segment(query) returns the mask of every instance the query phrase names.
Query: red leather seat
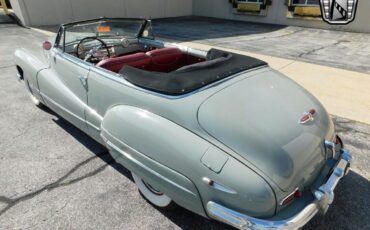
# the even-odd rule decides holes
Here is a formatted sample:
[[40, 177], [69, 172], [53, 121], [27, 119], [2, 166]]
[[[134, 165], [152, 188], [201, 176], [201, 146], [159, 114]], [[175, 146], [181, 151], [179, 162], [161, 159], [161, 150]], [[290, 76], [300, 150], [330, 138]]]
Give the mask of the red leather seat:
[[180, 49], [172, 47], [167, 47], [169, 48], [163, 48], [150, 51], [145, 54], [151, 57], [151, 63], [147, 68], [148, 70], [160, 72], [170, 72], [179, 68], [183, 62], [184, 56]]
[[134, 54], [123, 56], [106, 59], [99, 62], [96, 66], [98, 66], [109, 70], [118, 73], [122, 68], [122, 67], [126, 65], [131, 66], [136, 68], [145, 69], [149, 66], [151, 62], [151, 58], [144, 53], [137, 53], [135, 54]]

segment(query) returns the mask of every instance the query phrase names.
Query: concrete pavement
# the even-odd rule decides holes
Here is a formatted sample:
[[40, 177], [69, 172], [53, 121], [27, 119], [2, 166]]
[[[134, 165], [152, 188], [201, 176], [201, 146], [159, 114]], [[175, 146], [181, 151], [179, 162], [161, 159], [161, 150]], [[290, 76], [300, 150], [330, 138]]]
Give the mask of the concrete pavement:
[[360, 72], [370, 73], [370, 34], [362, 33], [355, 33], [289, 26], [273, 25], [228, 20], [194, 16], [186, 17], [163, 19], [158, 19], [153, 21], [154, 32], [156, 36], [183, 42], [192, 42], [221, 47], [244, 51], [293, 60], [301, 61], [355, 71]]

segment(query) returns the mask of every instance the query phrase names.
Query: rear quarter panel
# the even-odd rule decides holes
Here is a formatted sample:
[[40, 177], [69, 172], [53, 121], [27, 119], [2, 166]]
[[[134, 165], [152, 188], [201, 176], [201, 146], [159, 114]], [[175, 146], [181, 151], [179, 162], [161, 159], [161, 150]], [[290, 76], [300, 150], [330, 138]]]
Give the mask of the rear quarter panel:
[[[188, 191], [198, 190], [197, 196], [180, 196], [181, 192], [170, 186], [161, 186], [162, 191], [169, 194], [171, 198], [184, 207], [201, 215], [205, 215], [204, 209], [200, 211], [201, 206], [212, 200], [218, 202], [247, 214], [255, 216], [271, 216], [275, 213], [276, 203], [273, 190], [267, 182], [258, 174], [243, 163], [237, 158], [229, 157], [227, 162], [222, 171], [217, 173], [211, 170], [200, 161], [209, 148], [215, 146], [203, 136], [196, 118], [199, 105], [211, 94], [218, 91], [226, 85], [221, 84], [188, 97], [178, 98], [164, 98], [138, 89], [125, 83], [122, 76], [103, 70], [91, 68], [88, 79], [88, 101], [89, 109], [85, 112], [91, 135], [98, 139], [101, 132], [104, 137], [103, 143], [107, 141], [113, 143], [119, 151], [109, 147], [113, 156], [126, 167], [136, 173], [141, 170], [127, 162], [125, 151], [129, 152], [132, 157], [136, 156], [139, 161], [148, 163], [147, 168], [156, 169], [155, 171], [177, 183]], [[238, 194], [226, 194], [209, 187], [203, 181], [204, 176], [213, 179], [238, 191]], [[143, 178], [149, 181], [153, 180], [148, 173], [142, 173]], [[239, 79], [231, 79], [226, 84], [232, 84]], [[184, 202], [185, 197], [189, 198]]]
[[[202, 204], [212, 201], [219, 202], [231, 208], [253, 216], [272, 216], [275, 212], [275, 197], [273, 191], [263, 179], [243, 164], [229, 157], [221, 172], [214, 172], [200, 162], [202, 157], [210, 148], [215, 148], [210, 143], [180, 126], [162, 117], [142, 109], [125, 105], [117, 105], [109, 110], [104, 117], [102, 125], [102, 134], [108, 142], [108, 146], [116, 160], [140, 176], [145, 180], [156, 184], [159, 189], [164, 192], [180, 205], [199, 214], [204, 215]], [[232, 194], [219, 191], [209, 186], [202, 180], [206, 177], [211, 179], [228, 187], [235, 189], [236, 193]], [[141, 162], [139, 166], [135, 161]]]

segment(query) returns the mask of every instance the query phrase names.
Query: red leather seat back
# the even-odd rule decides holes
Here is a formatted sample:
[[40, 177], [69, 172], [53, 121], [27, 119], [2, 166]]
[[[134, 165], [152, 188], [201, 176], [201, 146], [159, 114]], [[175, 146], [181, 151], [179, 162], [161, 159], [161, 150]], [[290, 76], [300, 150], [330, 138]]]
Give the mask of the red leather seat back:
[[170, 47], [169, 48], [165, 48], [153, 50], [146, 53], [150, 58], [151, 56], [151, 63], [148, 67], [147, 69], [152, 71], [163, 72], [170, 72], [179, 68], [182, 64], [184, 60], [184, 56], [182, 52], [178, 48], [174, 48]]
[[144, 53], [137, 53], [135, 54], [134, 54], [123, 56], [106, 59], [99, 62], [96, 66], [98, 66], [109, 70], [118, 73], [122, 68], [122, 67], [126, 65], [142, 69], [147, 69], [151, 62], [151, 58]]

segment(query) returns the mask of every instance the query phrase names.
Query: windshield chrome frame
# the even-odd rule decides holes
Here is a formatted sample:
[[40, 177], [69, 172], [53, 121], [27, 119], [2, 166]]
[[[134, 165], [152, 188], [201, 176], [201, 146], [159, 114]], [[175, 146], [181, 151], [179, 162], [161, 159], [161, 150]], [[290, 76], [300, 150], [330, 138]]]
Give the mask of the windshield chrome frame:
[[[61, 24], [60, 29], [59, 27], [57, 38], [56, 36], [55, 44], [57, 44], [57, 42], [61, 42], [59, 40], [62, 32], [63, 36], [63, 44], [62, 51], [65, 52], [65, 47], [66, 29], [70, 27], [77, 25], [92, 22], [90, 23], [102, 21], [118, 20], [116, 21], [123, 20], [121, 21], [128, 20], [135, 21], [135, 20], [143, 22], [140, 27], [138, 32], [135, 37], [137, 39], [141, 38], [144, 31], [147, 25], [147, 24], [151, 21], [143, 18], [114, 18], [100, 17], [100, 18], [85, 20], [81, 21], [77, 21], [69, 23]], [[60, 34], [59, 32], [62, 30], [62, 31]]]

